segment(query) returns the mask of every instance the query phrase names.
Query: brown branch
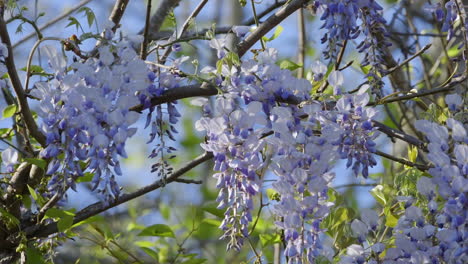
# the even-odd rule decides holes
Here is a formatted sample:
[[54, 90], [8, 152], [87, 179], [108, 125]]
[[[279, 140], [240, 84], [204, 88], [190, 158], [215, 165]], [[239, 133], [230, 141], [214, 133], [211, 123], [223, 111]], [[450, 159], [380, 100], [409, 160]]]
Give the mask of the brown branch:
[[181, 179], [177, 179], [173, 182], [183, 183], [190, 184], [201, 184], [204, 182], [200, 180], [186, 179], [179, 178]]
[[306, 39], [306, 32], [304, 15], [304, 11], [302, 8], [298, 10], [298, 17], [297, 15], [298, 23], [298, 64], [302, 66], [298, 69], [298, 72], [297, 77], [299, 78], [303, 78], [304, 74], [305, 65], [306, 47], [307, 40]]
[[292, 0], [291, 2], [271, 16], [263, 23], [258, 27], [249, 35], [248, 35], [246, 39], [237, 45], [237, 49], [239, 57], [241, 57], [258, 41], [267, 33], [271, 30], [286, 18], [297, 10], [304, 6], [310, 0]]
[[[151, 18], [150, 23], [150, 31], [148, 37], [150, 40], [154, 40], [162, 25], [165, 19], [170, 12], [178, 5], [181, 0], [162, 0], [158, 8]], [[142, 29], [139, 33], [140, 34], [144, 33]]]
[[[210, 152], [206, 152], [189, 162], [185, 165], [172, 173], [166, 179], [162, 179], [155, 182], [154, 183], [141, 188], [134, 192], [121, 195], [115, 200], [107, 203], [103, 202], [97, 202], [87, 207], [76, 213], [73, 223], [77, 223], [112, 208], [141, 196], [165, 186], [169, 183], [175, 182], [184, 174], [200, 164], [213, 158], [213, 154]], [[23, 230], [29, 237], [45, 237], [58, 231], [57, 224], [56, 222], [45, 225], [36, 225], [28, 227]]]
[[392, 138], [396, 138], [401, 140], [418, 147], [419, 148], [425, 151], [427, 151], [427, 149], [425, 143], [414, 137], [405, 133], [389, 127], [377, 121], [373, 120], [372, 121], [373, 126], [377, 128], [380, 131]]
[[412, 60], [419, 56], [432, 46], [432, 44], [428, 44], [421, 49], [412, 56], [401, 63], [387, 70], [387, 71], [384, 76], [391, 74], [395, 71], [408, 63]]
[[150, 22], [150, 17], [152, 5], [152, 1], [150, 0], [147, 1], [147, 6], [145, 24], [144, 33], [144, 37], [143, 41], [141, 45], [141, 56], [140, 56], [142, 60], [146, 60], [147, 54], [147, 49], [148, 41], [149, 43], [148, 37]]
[[110, 15], [109, 20], [111, 20], [114, 24], [113, 29], [112, 27], [113, 32], [117, 32], [116, 31], [119, 27], [120, 21], [123, 16], [124, 13], [129, 2], [129, 0], [117, 0]]
[[[207, 83], [203, 83], [202, 85], [197, 84], [178, 87], [167, 91], [161, 96], [157, 97], [153, 97], [151, 100], [151, 106], [155, 106], [161, 104], [181, 99], [199, 96], [210, 96], [215, 95], [219, 92], [216, 88], [212, 86]], [[140, 104], [129, 109], [132, 111], [140, 112], [144, 110], [144, 106]]]
[[375, 154], [380, 156], [391, 160], [402, 164], [407, 166], [414, 167], [422, 171], [426, 171], [431, 167], [420, 164], [417, 164], [404, 159], [395, 157], [386, 153], [380, 151], [376, 151]]
[[454, 89], [459, 84], [465, 81], [468, 78], [465, 76], [460, 76], [447, 84], [439, 88], [432, 89], [427, 91], [423, 91], [393, 98], [388, 99], [381, 101], [374, 102], [370, 102], [366, 105], [369, 106], [373, 106], [378, 105], [407, 100], [414, 98], [418, 98], [421, 97], [438, 93], [448, 92]]
[[19, 105], [18, 110], [23, 120], [25, 125], [31, 136], [37, 140], [41, 145], [41, 146], [45, 146], [46, 138], [40, 131], [33, 117], [27, 101], [27, 98], [18, 75], [15, 64], [13, 52], [9, 35], [5, 21], [2, 13], [0, 16], [0, 36], [3, 43], [7, 46], [8, 52], [8, 56], [5, 60], [5, 64], [7, 68], [13, 88], [16, 94]]

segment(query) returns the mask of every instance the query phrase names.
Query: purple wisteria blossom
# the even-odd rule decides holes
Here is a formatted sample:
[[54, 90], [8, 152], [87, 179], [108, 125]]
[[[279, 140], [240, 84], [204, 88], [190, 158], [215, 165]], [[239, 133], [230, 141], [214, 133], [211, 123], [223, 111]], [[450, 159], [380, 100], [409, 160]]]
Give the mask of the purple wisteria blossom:
[[381, 15], [383, 8], [375, 0], [322, 0], [315, 3], [322, 6], [324, 11], [320, 19], [324, 21], [322, 27], [327, 30], [322, 39], [322, 43], [327, 43], [327, 48], [323, 53], [325, 58], [335, 62], [339, 51], [345, 41], [357, 39], [360, 35], [364, 37], [356, 49], [364, 55], [361, 66], [371, 66], [366, 76], [369, 80], [368, 82], [372, 89], [372, 93], [378, 97], [382, 97], [382, 92], [383, 82], [381, 79], [385, 72], [384, 65], [386, 64], [382, 57], [386, 47], [392, 45], [386, 40], [387, 32], [385, 28], [386, 21]]
[[3, 150], [1, 154], [2, 163], [5, 167], [5, 171], [8, 173], [10, 173], [14, 171], [14, 164], [15, 166], [18, 162], [19, 156], [17, 151], [11, 148], [6, 148], [8, 149]]
[[[152, 127], [150, 142], [158, 135], [166, 134], [171, 138], [176, 131], [174, 125], [180, 115], [175, 107], [175, 103], [168, 103], [165, 109], [169, 118], [167, 131], [161, 127], [165, 124], [162, 106], [150, 107], [150, 99], [155, 96], [159, 96], [167, 90], [176, 86], [180, 78], [162, 70], [156, 75], [156, 70], [140, 59], [133, 47], [132, 39], [120, 41], [116, 46], [104, 45], [99, 48], [99, 59], [91, 58], [83, 62], [76, 62], [70, 65], [73, 71], [67, 72], [67, 60], [51, 46], [44, 47], [44, 52], [49, 58], [49, 63], [54, 72], [55, 77], [52, 81], [36, 83], [32, 95], [41, 100], [38, 112], [43, 121], [42, 130], [46, 137], [47, 147], [40, 152], [41, 157], [51, 160], [46, 173], [51, 176], [48, 187], [50, 192], [63, 192], [69, 188], [75, 189], [75, 180], [86, 172], [94, 173], [92, 181], [93, 187], [106, 198], [117, 197], [121, 192], [114, 175], [121, 175], [120, 157], [127, 158], [125, 149], [126, 141], [135, 134], [137, 129], [131, 126], [139, 119], [139, 114], [128, 109], [140, 103], [151, 108], [148, 117]], [[170, 147], [158, 145], [152, 155], [156, 155], [162, 151], [171, 151]], [[151, 114], [156, 111], [156, 120], [151, 122]]]
[[[433, 166], [429, 171], [432, 177], [420, 177], [417, 183], [418, 192], [424, 197], [426, 206], [413, 205], [406, 209], [405, 214], [399, 219], [398, 224], [394, 231], [396, 238], [396, 247], [391, 254], [387, 254], [386, 259], [394, 261], [410, 261], [414, 263], [464, 263], [468, 261], [467, 229], [468, 223], [468, 195], [468, 144], [468, 137], [464, 126], [457, 120], [450, 118], [446, 121], [447, 127], [425, 120], [418, 120], [415, 124], [416, 128], [424, 134], [429, 141], [427, 158]], [[427, 214], [422, 212], [427, 209]]]
[[[323, 118], [321, 103], [309, 101], [310, 82], [295, 78], [290, 71], [281, 69], [275, 64], [277, 51], [268, 49], [257, 55], [256, 60], [244, 60], [239, 67], [223, 65], [221, 69], [221, 76], [216, 77], [224, 94], [217, 95], [213, 109], [207, 104], [203, 105], [204, 115], [196, 124], [196, 129], [207, 131], [207, 141], [201, 145], [206, 150], [214, 153], [217, 185], [220, 191], [218, 196], [219, 208], [226, 208], [225, 217], [220, 227], [224, 232], [223, 238], [228, 239], [228, 248], [240, 249], [243, 239], [249, 235], [248, 224], [252, 219], [253, 199], [260, 190], [260, 183], [267, 164], [265, 157], [266, 153], [271, 153], [269, 168], [276, 175], [277, 181], [272, 185], [281, 198], [274, 206], [273, 210], [277, 218], [276, 225], [284, 231], [286, 246], [285, 254], [291, 263], [301, 263], [306, 259], [311, 262], [321, 254], [323, 230], [319, 227], [322, 219], [327, 216], [332, 203], [328, 202], [328, 185], [335, 176], [330, 170], [333, 163], [340, 158], [336, 141], [345, 131], [339, 124], [320, 126]], [[372, 113], [365, 110], [355, 114], [366, 120], [372, 117]], [[354, 104], [358, 107], [367, 103], [356, 100]], [[359, 157], [365, 163], [365, 158], [353, 153], [354, 158]], [[299, 107], [296, 103], [308, 101]], [[207, 68], [207, 72], [216, 73]], [[326, 120], [329, 124], [335, 121]], [[354, 129], [361, 131], [362, 127]]]

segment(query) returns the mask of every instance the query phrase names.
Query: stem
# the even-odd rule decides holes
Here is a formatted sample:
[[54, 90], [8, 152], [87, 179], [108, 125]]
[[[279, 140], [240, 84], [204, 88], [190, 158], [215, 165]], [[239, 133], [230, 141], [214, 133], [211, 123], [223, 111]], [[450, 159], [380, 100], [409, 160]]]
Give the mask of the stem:
[[303, 78], [304, 74], [305, 64], [306, 42], [307, 42], [306, 37], [305, 21], [304, 20], [303, 8], [302, 8], [298, 10], [298, 32], [299, 30], [298, 39], [298, 64], [302, 66], [302, 67], [298, 69], [298, 73], [297, 78]]
[[29, 91], [29, 84], [31, 75], [30, 73], [30, 69], [32, 62], [33, 57], [36, 50], [42, 42], [49, 40], [62, 41], [62, 39], [54, 37], [45, 37], [47, 38], [42, 38], [37, 41], [36, 42], [31, 50], [30, 54], [29, 54], [27, 63], [26, 72], [26, 76], [25, 87], [26, 91]]
[[[253, 0], [251, 0], [251, 4], [252, 8], [253, 16], [255, 23], [258, 29], [259, 23], [258, 19], [257, 17], [255, 5], [255, 1]], [[262, 37], [260, 40], [262, 48], [262, 50], [265, 50], [266, 48], [265, 43]]]
[[141, 45], [141, 52], [140, 57], [142, 60], [146, 60], [147, 54], [148, 37], [150, 22], [150, 16], [151, 12], [152, 0], [147, 0], [147, 5], [146, 16], [144, 32], [144, 37], [143, 41]]

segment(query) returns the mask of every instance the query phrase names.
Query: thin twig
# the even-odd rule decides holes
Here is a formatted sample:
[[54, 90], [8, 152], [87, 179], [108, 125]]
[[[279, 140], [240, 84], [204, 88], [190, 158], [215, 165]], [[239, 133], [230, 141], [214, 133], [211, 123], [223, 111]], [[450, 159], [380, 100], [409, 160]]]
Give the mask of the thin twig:
[[410, 36], [428, 37], [444, 37], [448, 36], [445, 34], [429, 33], [425, 33], [407, 32], [403, 32], [389, 31], [389, 34], [395, 35]]
[[143, 41], [141, 45], [141, 51], [140, 56], [142, 60], [146, 60], [147, 55], [148, 53], [147, 54], [148, 37], [150, 22], [150, 17], [152, 5], [152, 1], [150, 0], [148, 0], [147, 3], [146, 15], [144, 33], [144, 37]]
[[[255, 5], [255, 1], [253, 0], [251, 0], [251, 4], [253, 15], [253, 16], [255, 23], [256, 27], [260, 26], [259, 25], [259, 21], [258, 19], [256, 10]], [[262, 37], [260, 40], [260, 41], [262, 48], [262, 50], [265, 50], [266, 48], [265, 43]]]
[[[154, 40], [162, 25], [165, 19], [170, 12], [178, 5], [181, 0], [162, 0], [159, 5], [155, 12], [152, 16], [150, 20], [150, 28], [149, 37], [147, 37], [151, 40]], [[139, 33], [140, 34], [144, 33], [142, 29]]]
[[54, 37], [45, 37], [47, 38], [42, 38], [37, 41], [36, 42], [31, 50], [29, 55], [28, 58], [26, 70], [26, 77], [25, 86], [26, 92], [29, 91], [29, 85], [31, 74], [30, 69], [32, 62], [33, 57], [36, 50], [43, 41], [52, 40], [58, 41], [62, 41], [62, 39]]
[[180, 179], [176, 179], [175, 182], [190, 184], [201, 184], [204, 182], [200, 180], [185, 179], [181, 178]]
[[[116, 200], [109, 202], [97, 202], [87, 207], [76, 213], [73, 223], [77, 223], [112, 208], [141, 196], [150, 192], [158, 189], [172, 182], [176, 181], [179, 177], [200, 164], [211, 159], [214, 155], [210, 152], [206, 152], [189, 162], [185, 165], [171, 174], [165, 179], [159, 180], [151, 184], [141, 188], [134, 192], [127, 194], [120, 195]], [[56, 222], [45, 225], [36, 225], [25, 228], [24, 231], [29, 237], [45, 237], [58, 231]]]
[[401, 63], [400, 64], [389, 69], [388, 69], [384, 75], [385, 76], [391, 74], [395, 71], [408, 63], [419, 56], [432, 46], [432, 44], [425, 45], [422, 49], [417, 52], [412, 56]]
[[422, 171], [427, 171], [430, 167], [425, 165], [419, 164], [414, 163], [404, 159], [395, 157], [391, 155], [377, 150], [375, 153], [375, 154], [380, 156], [391, 160], [402, 164], [407, 166], [414, 167]]
[[[183, 35], [190, 25], [190, 24], [194, 18], [195, 19], [200, 12], [208, 1], [209, 0], [201, 0], [199, 4], [197, 6], [187, 18], [184, 23], [178, 34], [177, 35], [175, 31], [173, 35], [174, 39], [179, 39]], [[167, 58], [171, 52], [172, 51], [171, 47], [168, 47], [163, 55], [159, 60], [161, 64], [165, 63]]]
[[348, 184], [338, 185], [331, 188], [336, 189], [345, 188], [354, 187], [369, 187], [376, 186], [379, 184], [377, 183], [350, 183], [352, 184]]
[[274, 14], [270, 16], [267, 20], [258, 27], [252, 33], [248, 35], [246, 39], [237, 45], [237, 49], [239, 57], [241, 57], [259, 40], [267, 33], [294, 12], [300, 8], [310, 0], [292, 0], [286, 5], [281, 9]]
[[434, 94], [438, 93], [447, 92], [452, 90], [455, 89], [456, 85], [457, 85], [465, 81], [468, 78], [465, 76], [461, 76], [442, 86], [442, 87], [426, 91], [423, 91], [393, 98], [387, 99], [382, 101], [370, 102], [366, 105], [368, 106], [372, 106], [391, 103], [394, 102], [402, 101], [425, 96]]
[[[67, 11], [53, 19], [49, 21], [45, 24], [41, 26], [39, 26], [39, 31], [41, 31], [47, 28], [61, 20], [65, 18], [86, 4], [94, 0], [85, 0], [74, 6]], [[37, 33], [30, 33], [21, 39], [13, 45], [13, 49], [24, 43], [28, 40], [37, 35], [35, 34]]]

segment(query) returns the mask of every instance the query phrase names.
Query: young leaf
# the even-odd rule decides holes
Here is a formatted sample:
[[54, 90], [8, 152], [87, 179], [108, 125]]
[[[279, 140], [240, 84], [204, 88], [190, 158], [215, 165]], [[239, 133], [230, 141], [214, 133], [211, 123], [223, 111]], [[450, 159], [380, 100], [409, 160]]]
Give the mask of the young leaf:
[[170, 227], [164, 224], [155, 224], [144, 229], [137, 235], [140, 236], [151, 236], [166, 237], [170, 237], [175, 238], [175, 234], [174, 233]]
[[44, 170], [45, 170], [46, 166], [47, 166], [47, 162], [46, 161], [42, 159], [32, 158], [24, 158], [25, 161], [31, 164], [35, 165], [40, 168]]
[[282, 33], [283, 29], [283, 27], [279, 25], [278, 25], [275, 30], [272, 36], [269, 38], [264, 37], [264, 40], [268, 42], [269, 41], [271, 41], [275, 39]]
[[279, 66], [280, 66], [281, 69], [286, 69], [292, 71], [296, 70], [297, 69], [302, 67], [302, 65], [299, 65], [290, 60], [286, 59], [281, 62]]
[[69, 17], [68, 20], [70, 21], [69, 24], [66, 25], [66, 27], [72, 26], [75, 25], [77, 32], [80, 26], [81, 26], [78, 20], [74, 17]]
[[15, 114], [17, 110], [17, 106], [14, 104], [10, 105], [9, 105], [3, 110], [2, 117], [3, 115], [3, 119], [12, 117]]

